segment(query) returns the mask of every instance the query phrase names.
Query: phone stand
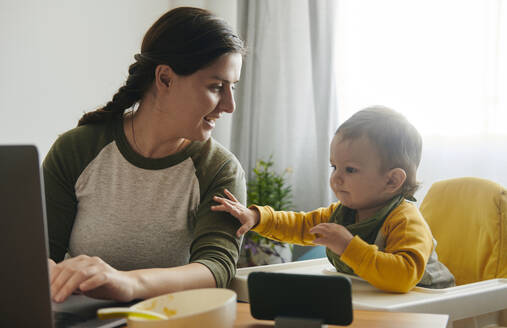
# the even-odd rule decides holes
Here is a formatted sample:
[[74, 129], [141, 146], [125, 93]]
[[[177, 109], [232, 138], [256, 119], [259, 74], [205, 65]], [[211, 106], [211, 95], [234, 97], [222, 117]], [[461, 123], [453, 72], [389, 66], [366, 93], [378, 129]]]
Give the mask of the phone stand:
[[329, 327], [325, 324], [323, 324], [323, 320], [319, 319], [302, 318], [292, 317], [279, 316], [275, 318], [275, 328], [325, 328]]
[[318, 328], [327, 327], [323, 324], [342, 325], [349, 325], [353, 319], [353, 313], [351, 295], [351, 284], [349, 279], [343, 276], [336, 275], [332, 276], [267, 272], [251, 272], [248, 276], [248, 290], [251, 314], [254, 318], [262, 320], [275, 320], [275, 328]]

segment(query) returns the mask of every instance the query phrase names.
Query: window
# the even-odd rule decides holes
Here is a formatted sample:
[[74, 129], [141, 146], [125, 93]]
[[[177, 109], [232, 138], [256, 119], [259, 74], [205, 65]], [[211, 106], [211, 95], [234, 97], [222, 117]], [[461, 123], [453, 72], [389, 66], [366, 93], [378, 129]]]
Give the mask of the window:
[[385, 105], [403, 113], [419, 130], [423, 135], [450, 136], [507, 135], [507, 7], [507, 2], [499, 0], [356, 0], [339, 2], [337, 20], [338, 33], [336, 43], [338, 108], [341, 123], [359, 109], [372, 105]]

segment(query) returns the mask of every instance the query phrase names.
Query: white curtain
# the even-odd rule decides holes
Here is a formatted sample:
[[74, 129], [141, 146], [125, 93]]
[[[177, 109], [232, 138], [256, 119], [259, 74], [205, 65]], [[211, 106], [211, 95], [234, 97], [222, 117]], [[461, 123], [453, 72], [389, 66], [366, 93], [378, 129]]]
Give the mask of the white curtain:
[[240, 0], [238, 4], [238, 29], [246, 42], [249, 52], [244, 63], [241, 81], [236, 91], [237, 109], [233, 117], [231, 149], [238, 157], [244, 168], [250, 175], [258, 159], [268, 159], [271, 154], [275, 163], [275, 170], [280, 173], [290, 167], [292, 172], [286, 176], [293, 188], [293, 202], [296, 210], [310, 210], [322, 206], [328, 206], [332, 196], [328, 185], [329, 169], [329, 142], [336, 128], [337, 116], [337, 104], [335, 82], [333, 44], [335, 30], [334, 23], [335, 0], [286, 0], [272, 1]]
[[423, 154], [418, 176], [423, 186], [415, 196], [420, 202], [432, 183], [438, 180], [464, 176], [482, 177], [507, 186], [507, 2], [503, 0], [412, 0], [408, 1], [392, 0], [355, 0], [340, 2], [340, 7], [336, 17], [338, 25], [336, 41], [337, 85], [340, 113], [339, 121], [342, 122], [356, 111], [370, 105], [379, 104], [388, 106], [405, 114], [419, 130], [423, 137]]

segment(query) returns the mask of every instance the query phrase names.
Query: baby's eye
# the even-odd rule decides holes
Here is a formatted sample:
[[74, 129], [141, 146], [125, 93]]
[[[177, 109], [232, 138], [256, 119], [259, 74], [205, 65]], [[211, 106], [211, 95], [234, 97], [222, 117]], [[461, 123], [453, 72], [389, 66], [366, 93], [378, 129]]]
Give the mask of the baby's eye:
[[347, 173], [353, 173], [357, 172], [357, 169], [356, 169], [352, 167], [346, 167], [346, 169], [345, 169]]

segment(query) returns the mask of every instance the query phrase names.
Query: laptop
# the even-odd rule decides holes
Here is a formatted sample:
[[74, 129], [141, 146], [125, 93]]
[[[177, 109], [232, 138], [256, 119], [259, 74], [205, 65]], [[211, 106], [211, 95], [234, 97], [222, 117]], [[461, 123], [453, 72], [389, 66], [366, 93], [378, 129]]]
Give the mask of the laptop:
[[128, 306], [132, 304], [119, 303], [114, 301], [98, 300], [81, 295], [73, 295], [66, 301], [58, 304], [51, 301], [47, 258], [48, 258], [48, 244], [45, 209], [44, 186], [42, 182], [37, 149], [31, 145], [0, 145], [0, 231], [2, 235], [0, 239], [0, 327], [32, 327], [49, 328], [72, 327], [99, 327], [103, 328], [125, 326], [126, 320], [121, 318], [104, 320], [97, 319], [96, 310], [103, 307]]

